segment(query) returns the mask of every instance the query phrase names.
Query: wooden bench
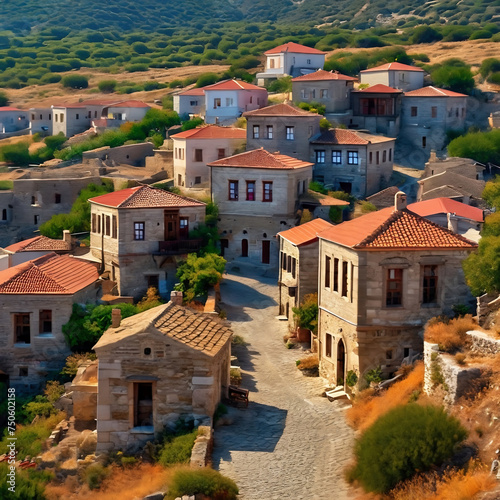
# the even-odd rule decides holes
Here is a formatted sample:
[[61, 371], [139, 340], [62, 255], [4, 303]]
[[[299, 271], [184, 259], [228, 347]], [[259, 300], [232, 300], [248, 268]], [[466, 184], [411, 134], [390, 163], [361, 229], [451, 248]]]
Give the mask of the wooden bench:
[[233, 385], [229, 385], [228, 389], [228, 393], [229, 401], [236, 404], [239, 402], [244, 402], [246, 407], [248, 407], [249, 396], [249, 392], [247, 389], [243, 389]]

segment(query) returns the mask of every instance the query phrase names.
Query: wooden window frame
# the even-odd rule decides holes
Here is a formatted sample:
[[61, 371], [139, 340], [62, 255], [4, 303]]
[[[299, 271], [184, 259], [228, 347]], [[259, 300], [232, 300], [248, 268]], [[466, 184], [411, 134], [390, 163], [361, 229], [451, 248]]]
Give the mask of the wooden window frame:
[[145, 222], [143, 221], [134, 221], [134, 241], [144, 241], [145, 239]]
[[263, 193], [262, 202], [272, 202], [273, 200], [273, 182], [271, 181], [263, 181], [262, 186], [263, 184]]
[[[253, 180], [247, 180], [246, 183], [246, 201], [256, 201], [256, 182]], [[249, 187], [252, 186], [252, 188]]]
[[403, 284], [404, 274], [402, 268], [389, 268], [385, 270], [385, 307], [390, 308], [399, 307], [403, 307]]
[[238, 201], [239, 195], [239, 187], [238, 180], [228, 180], [228, 201]]

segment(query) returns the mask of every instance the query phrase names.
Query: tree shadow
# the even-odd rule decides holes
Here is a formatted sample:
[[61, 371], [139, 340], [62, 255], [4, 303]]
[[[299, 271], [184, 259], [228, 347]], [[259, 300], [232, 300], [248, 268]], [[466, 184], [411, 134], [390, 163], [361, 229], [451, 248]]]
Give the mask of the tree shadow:
[[[247, 307], [255, 309], [265, 309], [269, 307], [276, 306], [277, 302], [273, 298], [258, 291], [248, 285], [228, 276], [220, 283], [221, 293], [221, 305], [227, 304], [228, 306], [239, 307]], [[276, 281], [266, 279], [266, 283], [276, 283]], [[237, 316], [238, 311], [235, 311]], [[234, 318], [227, 318], [231, 320]], [[233, 319], [238, 320], [238, 318]]]

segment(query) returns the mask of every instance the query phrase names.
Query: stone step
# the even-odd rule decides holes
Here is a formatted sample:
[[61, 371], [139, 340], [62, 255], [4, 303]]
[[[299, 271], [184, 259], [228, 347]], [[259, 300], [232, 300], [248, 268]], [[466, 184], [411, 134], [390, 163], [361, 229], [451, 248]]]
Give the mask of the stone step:
[[340, 390], [337, 386], [337, 388], [331, 391], [326, 392], [327, 397], [330, 402], [341, 399], [350, 399], [347, 393], [341, 387]]

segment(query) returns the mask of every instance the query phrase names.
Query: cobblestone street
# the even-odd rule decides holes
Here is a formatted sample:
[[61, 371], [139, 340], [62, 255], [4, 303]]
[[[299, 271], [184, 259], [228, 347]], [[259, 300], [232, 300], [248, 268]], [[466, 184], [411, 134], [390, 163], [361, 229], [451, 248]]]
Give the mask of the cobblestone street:
[[242, 336], [248, 345], [235, 350], [243, 373], [242, 387], [250, 390], [250, 403], [248, 408], [228, 408], [232, 425], [216, 427], [213, 466], [237, 482], [242, 500], [321, 500], [354, 498], [343, 478], [343, 470], [351, 456], [353, 433], [345, 422], [344, 413], [348, 405], [344, 402], [331, 402], [320, 396], [324, 387], [322, 378], [304, 377], [295, 365], [295, 361], [304, 355], [300, 350], [284, 348], [283, 336], [287, 331], [287, 323], [276, 319], [278, 290], [275, 279], [259, 277], [253, 279], [234, 274], [225, 275], [221, 285], [222, 301], [221, 307], [226, 311], [235, 334]]

